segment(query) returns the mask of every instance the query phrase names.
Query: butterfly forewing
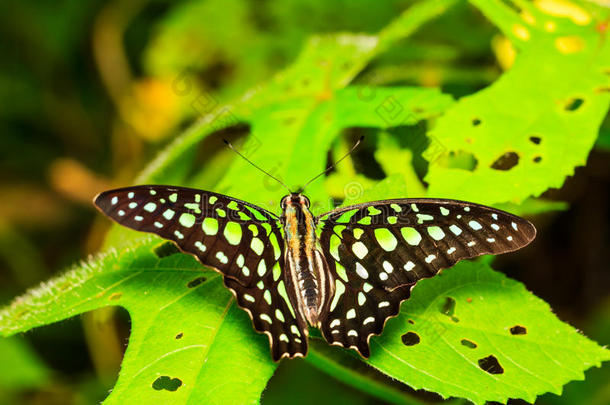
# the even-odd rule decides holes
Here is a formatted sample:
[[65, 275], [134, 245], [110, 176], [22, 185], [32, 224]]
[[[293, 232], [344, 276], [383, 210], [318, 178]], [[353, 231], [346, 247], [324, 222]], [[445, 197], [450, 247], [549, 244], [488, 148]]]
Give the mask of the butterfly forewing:
[[194, 189], [166, 186], [138, 186], [104, 192], [96, 198], [95, 203], [101, 211], [120, 224], [139, 231], [150, 232], [173, 241], [184, 251], [195, 255], [202, 263], [223, 273], [225, 285], [235, 294], [238, 304], [250, 314], [255, 330], [268, 334], [274, 360], [285, 356], [292, 357], [307, 354], [306, 326], [286, 297], [284, 277], [284, 243], [277, 218], [267, 211], [248, 203], [219, 194]]
[[528, 221], [505, 212], [475, 204], [451, 200], [427, 199], [398, 199], [370, 203], [339, 209], [320, 216], [318, 222], [320, 244], [335, 282], [335, 296], [329, 310], [322, 323], [322, 333], [330, 343], [355, 348], [367, 358], [369, 351], [368, 340], [372, 334], [380, 334], [387, 318], [398, 314], [401, 302], [409, 297], [411, 288], [420, 279], [433, 276], [440, 270], [451, 266], [460, 260], [486, 254], [499, 254], [518, 249], [528, 244], [535, 237], [535, 228]]

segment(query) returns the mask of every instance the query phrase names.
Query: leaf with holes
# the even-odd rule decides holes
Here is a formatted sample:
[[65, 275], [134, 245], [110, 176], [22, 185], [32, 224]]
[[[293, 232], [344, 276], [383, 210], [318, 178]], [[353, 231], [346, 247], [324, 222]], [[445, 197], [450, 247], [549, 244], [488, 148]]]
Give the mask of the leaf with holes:
[[[610, 83], [610, 42], [600, 36], [593, 16], [575, 5], [583, 17], [576, 22], [570, 19], [554, 16], [550, 10], [538, 8], [533, 2], [515, 1], [523, 9], [520, 15], [500, 0], [471, 0], [512, 42], [517, 50], [517, 56], [513, 66], [490, 86], [479, 92], [461, 99], [441, 117], [429, 135], [446, 147], [444, 158], [431, 160], [426, 180], [430, 183], [429, 194], [435, 197], [448, 197], [490, 204], [509, 201], [518, 203], [531, 196], [538, 196], [549, 188], [561, 186], [567, 176], [572, 175], [576, 166], [584, 165], [597, 136], [599, 127], [610, 106], [610, 94], [607, 90]], [[470, 159], [470, 164], [456, 164], [457, 159]]]
[[159, 243], [157, 237], [137, 241], [137, 248], [106, 254], [81, 265], [50, 282], [25, 294], [0, 313], [0, 335], [7, 336], [72, 317], [97, 308], [117, 305], [126, 308], [131, 317], [132, 329], [118, 381], [105, 403], [202, 403], [212, 397], [219, 403], [256, 403], [276, 367], [269, 360], [269, 348], [265, 337], [254, 333], [248, 316], [236, 306], [231, 294], [224, 286], [218, 273], [204, 270], [191, 256], [176, 254], [161, 258], [152, 252]]
[[[310, 39], [293, 65], [276, 75], [270, 82], [251, 91], [242, 99], [207, 116], [154, 160], [138, 179], [137, 183], [165, 183], [164, 172], [182, 159], [195, 144], [223, 125], [245, 122], [250, 123], [251, 135], [241, 150], [252, 160], [264, 163], [265, 168], [293, 188], [317, 174], [326, 166], [325, 153], [303, 153], [303, 151], [326, 151], [344, 128], [355, 126], [373, 126], [382, 128], [413, 123], [439, 115], [453, 103], [453, 97], [432, 88], [347, 86], [357, 74], [375, 57], [397, 41], [408, 36], [421, 26], [450, 7], [456, 1], [434, 0], [417, 4], [410, 8], [377, 35], [340, 34], [317, 36]], [[286, 191], [271, 180], [261, 177], [259, 181], [242, 181], [252, 175], [252, 167], [244, 161], [236, 159], [216, 189], [271, 211], [277, 211], [277, 203]], [[327, 197], [323, 190], [323, 182], [315, 182], [307, 190], [312, 203], [322, 204], [328, 209]]]
[[532, 403], [537, 396], [546, 392], [561, 393], [562, 386], [572, 380], [583, 380], [585, 370], [610, 359], [610, 351], [602, 348], [556, 317], [546, 303], [527, 291], [521, 283], [509, 279], [484, 264], [475, 262], [462, 262], [432, 279], [421, 281], [413, 290], [411, 298], [402, 304], [400, 316], [388, 321], [384, 334], [371, 340], [371, 353], [370, 364], [392, 377], [401, 381], [416, 389], [424, 389], [436, 392], [445, 397], [462, 397], [480, 405], [488, 401], [506, 402], [510, 398], [520, 398]]

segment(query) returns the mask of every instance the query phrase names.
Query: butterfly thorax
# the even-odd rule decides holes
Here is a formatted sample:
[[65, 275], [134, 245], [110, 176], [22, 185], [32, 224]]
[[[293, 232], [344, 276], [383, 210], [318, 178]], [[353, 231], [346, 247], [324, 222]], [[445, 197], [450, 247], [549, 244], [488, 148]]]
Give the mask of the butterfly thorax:
[[288, 288], [292, 290], [290, 296], [297, 302], [293, 303], [302, 317], [307, 320], [310, 325], [317, 326], [321, 315], [327, 309], [332, 293], [333, 281], [329, 279], [328, 266], [320, 249], [317, 241], [315, 220], [309, 209], [309, 200], [303, 195], [295, 193], [284, 198], [281, 205], [283, 210], [282, 218], [287, 246], [285, 253], [286, 269], [288, 273], [287, 281]]

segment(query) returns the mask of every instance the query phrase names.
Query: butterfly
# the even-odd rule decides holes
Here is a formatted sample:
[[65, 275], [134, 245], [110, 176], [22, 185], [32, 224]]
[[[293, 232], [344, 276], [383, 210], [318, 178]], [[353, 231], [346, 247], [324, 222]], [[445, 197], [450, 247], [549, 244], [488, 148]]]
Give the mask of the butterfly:
[[419, 280], [431, 277], [461, 260], [485, 254], [499, 254], [523, 248], [534, 239], [537, 229], [527, 220], [500, 210], [468, 202], [442, 199], [395, 199], [370, 202], [341, 208], [316, 216], [310, 211], [310, 200], [300, 191], [282, 197], [280, 216], [247, 202], [209, 191], [162, 185], [141, 185], [106, 191], [95, 197], [95, 205], [111, 219], [128, 228], [153, 233], [172, 241], [183, 251], [193, 255], [204, 265], [221, 273], [226, 287], [234, 294], [237, 304], [249, 314], [255, 330], [268, 336], [273, 360], [306, 356], [308, 348], [308, 326], [318, 327], [328, 343], [354, 349], [367, 359], [370, 355], [369, 340], [371, 336], [381, 334], [387, 319], [398, 314], [401, 302], [409, 298], [411, 290]]

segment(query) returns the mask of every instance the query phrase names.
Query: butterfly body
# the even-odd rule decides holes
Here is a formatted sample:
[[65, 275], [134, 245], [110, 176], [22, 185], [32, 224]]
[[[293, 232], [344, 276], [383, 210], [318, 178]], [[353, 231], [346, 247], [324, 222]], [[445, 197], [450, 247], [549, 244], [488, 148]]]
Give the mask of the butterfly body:
[[285, 267], [288, 271], [288, 277], [296, 299], [293, 305], [297, 308], [300, 315], [312, 326], [318, 326], [319, 316], [324, 313], [330, 303], [329, 297], [332, 297], [334, 282], [329, 276], [328, 265], [318, 245], [316, 233], [315, 219], [309, 209], [310, 203], [307, 197], [298, 193], [294, 193], [283, 198], [281, 202], [281, 206], [283, 213], [281, 218], [287, 243]]
[[122, 225], [140, 231], [153, 233], [175, 242], [182, 251], [193, 255], [203, 264], [221, 273], [226, 287], [234, 294], [238, 305], [248, 313], [256, 330], [268, 336], [273, 359], [300, 357], [307, 354], [308, 325], [319, 328], [329, 343], [357, 350], [364, 357], [370, 356], [369, 337], [381, 333], [388, 318], [398, 315], [401, 302], [409, 298], [412, 287], [421, 279], [431, 277], [460, 260], [486, 254], [498, 254], [516, 250], [530, 243], [536, 235], [535, 227], [526, 220], [505, 212], [473, 203], [439, 199], [398, 199], [377, 201], [336, 209], [317, 216], [312, 215], [308, 198], [299, 193], [292, 193], [281, 200], [281, 217], [245, 201], [208, 191], [162, 185], [144, 185], [106, 191], [95, 198], [95, 204], [105, 214]]

